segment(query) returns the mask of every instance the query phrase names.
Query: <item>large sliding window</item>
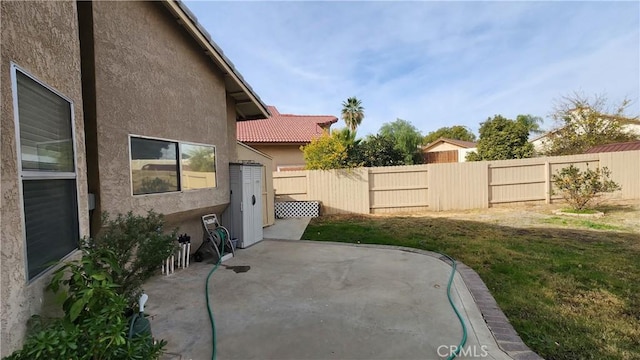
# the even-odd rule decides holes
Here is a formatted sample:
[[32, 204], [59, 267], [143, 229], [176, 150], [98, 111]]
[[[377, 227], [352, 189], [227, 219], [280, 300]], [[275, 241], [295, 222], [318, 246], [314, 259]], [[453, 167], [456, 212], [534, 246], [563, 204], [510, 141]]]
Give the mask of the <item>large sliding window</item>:
[[150, 194], [216, 187], [215, 158], [215, 147], [211, 145], [185, 143], [169, 140], [130, 136], [131, 156], [131, 169], [132, 191], [134, 195]]
[[26, 73], [13, 63], [11, 69], [14, 92], [14, 107], [19, 159], [19, 172], [22, 188], [23, 213], [27, 260], [27, 276], [30, 280], [42, 273], [55, 262], [76, 249], [79, 239], [76, 174], [73, 122], [73, 105], [71, 101]]

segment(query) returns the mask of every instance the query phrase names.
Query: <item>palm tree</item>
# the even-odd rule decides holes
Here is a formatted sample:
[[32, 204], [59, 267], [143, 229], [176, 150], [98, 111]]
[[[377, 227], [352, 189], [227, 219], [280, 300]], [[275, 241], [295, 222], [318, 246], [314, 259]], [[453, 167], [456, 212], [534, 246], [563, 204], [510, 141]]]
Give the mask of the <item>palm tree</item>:
[[349, 97], [346, 101], [342, 103], [343, 108], [341, 114], [342, 118], [349, 129], [353, 132], [355, 132], [357, 128], [361, 123], [364, 117], [364, 109], [362, 105], [360, 100], [355, 97]]
[[541, 117], [534, 116], [530, 115], [517, 115], [516, 122], [517, 122], [525, 126], [530, 133], [537, 135], [541, 134], [546, 132], [540, 127], [544, 122]]
[[332, 136], [333, 136], [339, 140], [344, 144], [348, 146], [353, 144], [356, 143], [356, 132], [348, 128], [343, 128], [339, 129], [336, 129], [332, 131]]

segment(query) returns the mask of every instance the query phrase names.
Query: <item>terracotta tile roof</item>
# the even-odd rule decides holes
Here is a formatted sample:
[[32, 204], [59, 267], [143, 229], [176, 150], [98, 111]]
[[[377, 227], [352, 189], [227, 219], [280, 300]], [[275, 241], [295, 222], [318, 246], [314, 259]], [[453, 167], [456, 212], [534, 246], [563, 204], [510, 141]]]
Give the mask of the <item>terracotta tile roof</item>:
[[442, 138], [440, 138], [423, 147], [423, 151], [427, 151], [432, 148], [436, 145], [442, 142], [443, 142], [458, 146], [462, 148], [473, 148], [477, 147], [477, 143], [473, 142], [466, 141], [454, 139]]
[[314, 138], [320, 136], [323, 132], [323, 128], [327, 129], [338, 120], [335, 116], [327, 115], [304, 115], [280, 114], [274, 106], [268, 106], [271, 117], [264, 119], [237, 122], [237, 140], [247, 143], [308, 143]]
[[589, 149], [584, 153], [595, 153], [614, 152], [625, 151], [640, 150], [640, 140], [636, 141], [620, 143], [615, 143], [603, 145], [596, 146]]

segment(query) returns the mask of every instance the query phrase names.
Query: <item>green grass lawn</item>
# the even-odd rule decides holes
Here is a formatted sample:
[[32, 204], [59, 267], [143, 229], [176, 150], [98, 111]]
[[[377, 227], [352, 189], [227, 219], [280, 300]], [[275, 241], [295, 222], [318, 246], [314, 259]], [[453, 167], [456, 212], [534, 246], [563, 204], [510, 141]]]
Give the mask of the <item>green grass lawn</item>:
[[500, 306], [527, 345], [545, 359], [640, 359], [640, 234], [630, 232], [593, 230], [596, 226], [577, 226], [573, 228], [515, 228], [480, 222], [431, 217], [328, 216], [312, 220], [302, 239], [357, 243], [397, 245], [446, 253], [473, 268], [483, 279]]

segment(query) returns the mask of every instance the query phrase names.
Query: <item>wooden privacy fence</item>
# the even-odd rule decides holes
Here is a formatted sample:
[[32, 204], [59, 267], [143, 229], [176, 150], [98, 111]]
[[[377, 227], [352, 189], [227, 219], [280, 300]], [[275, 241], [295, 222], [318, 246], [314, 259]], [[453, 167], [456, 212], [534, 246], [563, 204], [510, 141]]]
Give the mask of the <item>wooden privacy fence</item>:
[[447, 163], [458, 162], [459, 154], [459, 150], [450, 150], [446, 151], [426, 152], [423, 154], [424, 164], [441, 163]]
[[498, 161], [432, 164], [408, 166], [303, 171], [273, 172], [273, 179], [276, 201], [297, 201], [312, 200], [322, 202], [322, 214], [353, 213], [416, 212], [428, 210], [437, 211], [460, 209], [486, 208], [507, 203], [551, 203], [561, 198], [557, 195], [552, 195], [552, 175], [562, 168], [572, 165], [582, 168], [608, 167], [612, 174], [612, 179], [621, 185], [622, 190], [612, 195], [616, 199], [640, 199], [640, 151], [622, 152], [604, 153]]

